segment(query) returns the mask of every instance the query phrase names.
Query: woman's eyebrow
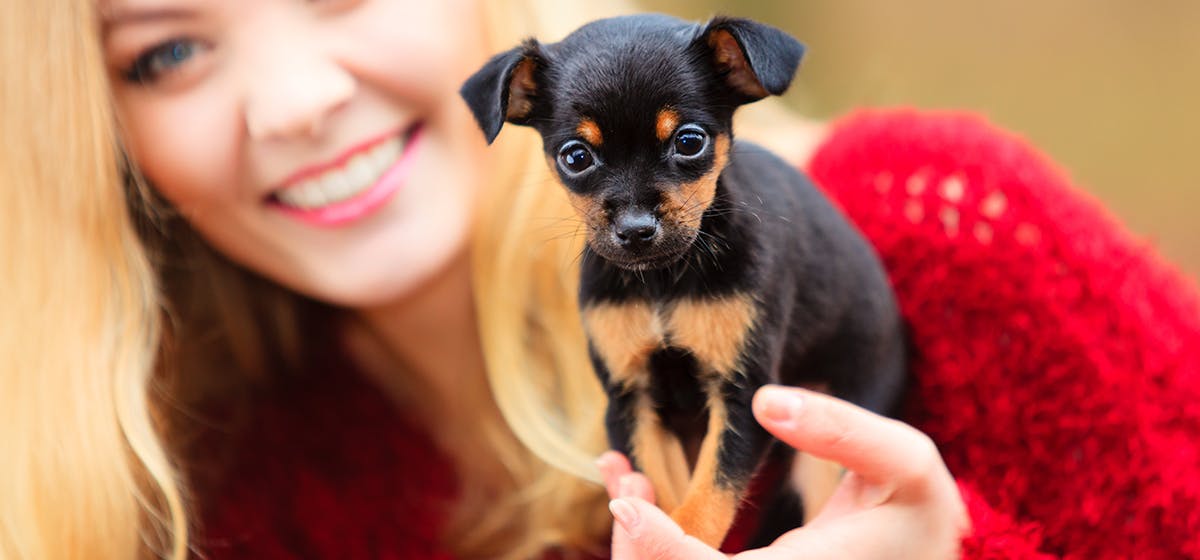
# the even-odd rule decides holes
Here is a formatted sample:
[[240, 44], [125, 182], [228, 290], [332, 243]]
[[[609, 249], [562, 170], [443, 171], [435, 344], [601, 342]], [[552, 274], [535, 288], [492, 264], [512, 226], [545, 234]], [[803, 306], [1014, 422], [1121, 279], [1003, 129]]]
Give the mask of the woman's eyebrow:
[[196, 14], [194, 9], [180, 7], [163, 7], [159, 8], [137, 9], [123, 9], [117, 8], [102, 11], [102, 23], [105, 31], [124, 25], [170, 20], [185, 19]]

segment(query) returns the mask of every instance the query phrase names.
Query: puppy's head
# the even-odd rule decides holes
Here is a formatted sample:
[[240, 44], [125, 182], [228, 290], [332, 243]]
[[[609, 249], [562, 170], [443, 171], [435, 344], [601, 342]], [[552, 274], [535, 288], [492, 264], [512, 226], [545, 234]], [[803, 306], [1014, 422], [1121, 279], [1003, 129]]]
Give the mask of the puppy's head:
[[744, 19], [717, 18], [702, 26], [664, 16], [642, 15], [599, 20], [582, 27], [558, 43], [544, 45], [532, 40], [494, 57], [464, 84], [462, 92], [490, 144], [505, 122], [533, 127], [541, 134], [547, 159], [561, 180], [588, 229], [588, 242], [595, 253], [619, 266], [637, 270], [664, 267], [681, 257], [696, 239], [704, 212], [713, 204], [718, 177], [730, 158], [732, 112], [739, 106], [787, 90], [804, 50], [802, 45], [779, 29]]

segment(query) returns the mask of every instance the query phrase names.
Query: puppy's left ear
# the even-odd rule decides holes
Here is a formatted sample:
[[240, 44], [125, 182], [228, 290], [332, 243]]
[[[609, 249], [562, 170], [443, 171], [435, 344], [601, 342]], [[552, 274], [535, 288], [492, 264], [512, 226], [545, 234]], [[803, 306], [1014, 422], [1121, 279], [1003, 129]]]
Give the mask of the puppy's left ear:
[[696, 46], [708, 56], [718, 75], [730, 89], [739, 103], [747, 103], [761, 99], [769, 95], [779, 95], [787, 91], [806, 49], [801, 43], [786, 33], [774, 27], [743, 18], [716, 17], [708, 23], [697, 39]]
[[530, 38], [519, 46], [495, 56], [465, 82], [459, 93], [467, 103], [484, 133], [489, 144], [496, 138], [505, 121], [517, 124], [528, 124], [541, 99], [542, 88], [540, 82], [547, 62], [539, 43]]

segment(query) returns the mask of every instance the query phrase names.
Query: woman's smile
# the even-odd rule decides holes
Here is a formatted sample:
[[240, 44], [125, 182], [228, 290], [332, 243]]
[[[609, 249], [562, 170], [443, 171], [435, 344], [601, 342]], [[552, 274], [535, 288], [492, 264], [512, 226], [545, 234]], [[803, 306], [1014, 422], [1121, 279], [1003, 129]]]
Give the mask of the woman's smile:
[[420, 143], [420, 122], [401, 132], [393, 132], [368, 141], [348, 150], [330, 162], [300, 170], [284, 181], [284, 186], [268, 195], [267, 203], [288, 215], [317, 226], [340, 226], [369, 215], [387, 203], [403, 184]]

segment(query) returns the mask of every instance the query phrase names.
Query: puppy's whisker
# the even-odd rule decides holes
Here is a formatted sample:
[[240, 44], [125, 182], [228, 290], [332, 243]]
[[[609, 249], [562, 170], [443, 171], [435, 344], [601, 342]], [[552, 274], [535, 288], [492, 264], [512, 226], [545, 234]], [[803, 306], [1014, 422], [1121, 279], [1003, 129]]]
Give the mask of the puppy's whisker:
[[571, 260], [569, 264], [574, 266], [578, 266], [582, 265], [586, 256], [587, 251], [584, 249], [576, 253], [576, 254]]
[[696, 258], [701, 258], [706, 257], [715, 269], [720, 270], [722, 269], [719, 260], [713, 250], [709, 245], [707, 240], [702, 236], [697, 236], [696, 243], [701, 250], [696, 252]]
[[703, 240], [707, 243], [711, 240], [711, 242], [719, 244], [723, 250], [727, 250], [730, 248], [727, 240], [721, 237], [702, 230], [697, 230], [698, 239]]

